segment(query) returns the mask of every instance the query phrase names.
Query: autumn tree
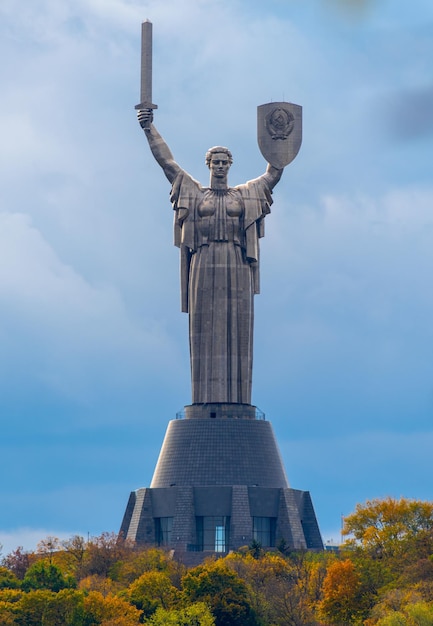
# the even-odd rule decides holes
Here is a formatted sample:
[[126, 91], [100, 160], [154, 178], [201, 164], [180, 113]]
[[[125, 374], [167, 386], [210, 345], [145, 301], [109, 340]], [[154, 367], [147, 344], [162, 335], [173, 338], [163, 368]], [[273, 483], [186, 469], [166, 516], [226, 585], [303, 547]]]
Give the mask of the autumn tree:
[[30, 565], [30, 557], [29, 552], [25, 551], [22, 546], [21, 546], [7, 555], [2, 559], [2, 565], [11, 571], [21, 580], [23, 579], [27, 570]]
[[16, 604], [15, 609], [15, 624], [18, 626], [86, 626], [90, 623], [85, 619], [85, 614], [83, 594], [75, 590], [67, 589], [62, 590], [57, 593], [44, 589], [39, 589], [24, 594]]
[[110, 576], [115, 580], [127, 586], [146, 572], [165, 572], [169, 574], [172, 581], [176, 586], [180, 586], [180, 582], [181, 576], [185, 573], [186, 568], [176, 561], [170, 558], [168, 554], [162, 550], [157, 548], [147, 548], [128, 552], [124, 558], [116, 563], [110, 570]]
[[60, 541], [57, 537], [53, 536], [48, 536], [39, 542], [38, 542], [36, 550], [37, 554], [43, 557], [48, 559], [49, 563], [53, 563], [53, 557], [54, 553], [60, 549], [61, 545]]
[[256, 615], [251, 605], [247, 586], [245, 582], [221, 560], [207, 562], [189, 571], [182, 579], [182, 589], [184, 599], [189, 602], [204, 602], [209, 606], [214, 617], [216, 626], [256, 626], [258, 622]]
[[112, 580], [111, 577], [106, 577], [94, 574], [81, 579], [78, 585], [79, 589], [86, 592], [93, 591], [97, 591], [101, 593], [104, 597], [110, 594], [114, 595], [115, 594], [123, 590], [122, 586], [118, 583]]
[[92, 591], [84, 597], [84, 606], [87, 620], [86, 624], [94, 625], [113, 626], [137, 626], [141, 623], [141, 612], [124, 599], [111, 595], [104, 597], [100, 592]]
[[116, 533], [102, 533], [100, 536], [91, 538], [86, 545], [86, 557], [82, 569], [82, 575], [86, 576], [94, 574], [105, 577], [109, 575], [111, 569], [118, 561], [122, 560], [132, 551], [133, 547], [130, 543], [124, 540], [120, 539]]
[[20, 581], [12, 571], [5, 567], [0, 567], [0, 589], [16, 589], [20, 587]]
[[376, 626], [431, 626], [433, 623], [433, 603], [418, 602], [416, 603], [410, 603], [404, 606], [401, 610], [395, 611], [390, 611], [376, 622]]
[[72, 571], [76, 579], [79, 580], [84, 576], [84, 568], [86, 557], [86, 541], [82, 536], [74, 535], [70, 539], [62, 541], [62, 545], [64, 556], [69, 557], [69, 562], [70, 562]]
[[127, 599], [135, 606], [142, 611], [145, 617], [150, 617], [160, 607], [167, 610], [173, 608], [176, 604], [178, 600], [179, 594], [178, 590], [172, 585], [168, 572], [150, 571], [143, 574], [131, 584], [123, 596]]
[[320, 607], [320, 612], [327, 623], [334, 624], [349, 624], [353, 622], [359, 612], [359, 603], [361, 587], [360, 575], [356, 572], [354, 563], [351, 560], [347, 559], [343, 561], [336, 560], [329, 565], [323, 584], [323, 597]]
[[205, 603], [196, 603], [188, 606], [188, 607], [181, 609], [166, 610], [161, 607], [158, 608], [154, 614], [146, 623], [152, 626], [215, 626], [215, 621], [211, 612]]
[[258, 618], [266, 624], [277, 626], [311, 626], [317, 624], [316, 611], [317, 605], [321, 598], [323, 580], [325, 576], [327, 563], [333, 557], [328, 553], [294, 552], [288, 557], [284, 557], [282, 553], [269, 552], [263, 551], [262, 555], [256, 559], [251, 554], [231, 553], [223, 561], [240, 576], [247, 584], [250, 596], [251, 605], [254, 609]]
[[372, 559], [393, 559], [396, 563], [403, 555], [406, 562], [416, 560], [422, 556], [427, 557], [433, 553], [433, 502], [426, 502], [401, 498], [397, 500], [390, 497], [383, 499], [376, 499], [356, 506], [355, 512], [345, 518], [343, 534], [349, 537], [348, 544], [354, 547], [361, 547]]
[[272, 601], [274, 620], [276, 626], [316, 626], [318, 622], [317, 614], [322, 594], [323, 582], [325, 578], [328, 564], [332, 555], [324, 553], [318, 554], [305, 552], [292, 553], [288, 560], [291, 568], [290, 575], [285, 583], [279, 582], [280, 591], [274, 594]]

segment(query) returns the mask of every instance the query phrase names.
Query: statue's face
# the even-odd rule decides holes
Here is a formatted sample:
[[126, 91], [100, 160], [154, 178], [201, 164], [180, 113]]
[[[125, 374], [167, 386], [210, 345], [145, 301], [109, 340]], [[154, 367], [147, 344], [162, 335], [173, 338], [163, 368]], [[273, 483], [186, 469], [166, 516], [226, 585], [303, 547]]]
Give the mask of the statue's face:
[[214, 153], [211, 157], [210, 165], [209, 165], [211, 172], [214, 177], [221, 178], [227, 177], [228, 172], [230, 167], [230, 163], [228, 155], [224, 153]]

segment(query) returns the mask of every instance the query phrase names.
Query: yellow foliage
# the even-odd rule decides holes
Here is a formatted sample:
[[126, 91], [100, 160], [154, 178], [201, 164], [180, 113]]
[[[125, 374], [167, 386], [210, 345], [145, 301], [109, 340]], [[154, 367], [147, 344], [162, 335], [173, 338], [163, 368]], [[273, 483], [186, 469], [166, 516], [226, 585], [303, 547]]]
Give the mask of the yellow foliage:
[[87, 577], [81, 580], [78, 586], [80, 590], [87, 591], [96, 591], [100, 592], [104, 596], [115, 593], [121, 589], [121, 585], [115, 582], [110, 578], [109, 578], [94, 574]]
[[342, 561], [336, 561], [330, 564], [323, 582], [323, 598], [319, 606], [319, 609], [324, 618], [332, 624], [336, 624], [350, 622], [357, 609], [357, 604], [356, 600], [361, 583], [360, 578], [355, 569], [353, 562], [349, 559]]
[[136, 626], [140, 623], [141, 611], [124, 600], [111, 594], [105, 597], [100, 592], [92, 591], [84, 598], [84, 605], [85, 609], [92, 617], [95, 621], [103, 626]]
[[345, 518], [343, 534], [353, 538], [348, 541], [361, 546], [368, 551], [371, 556], [377, 558], [401, 556], [406, 553], [419, 538], [423, 538], [427, 551], [433, 546], [433, 502], [426, 502], [401, 498], [397, 500], [390, 497], [382, 499], [375, 499], [356, 506], [355, 512]]

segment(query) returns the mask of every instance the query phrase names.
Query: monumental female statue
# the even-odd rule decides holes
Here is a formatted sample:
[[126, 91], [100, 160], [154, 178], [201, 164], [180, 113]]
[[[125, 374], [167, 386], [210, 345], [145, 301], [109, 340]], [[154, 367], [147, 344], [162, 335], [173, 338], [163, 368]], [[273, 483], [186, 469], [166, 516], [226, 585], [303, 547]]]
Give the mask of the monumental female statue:
[[251, 404], [253, 345], [254, 295], [259, 292], [259, 239], [264, 233], [264, 218], [269, 213], [272, 202], [272, 189], [279, 181], [283, 170], [269, 164], [263, 175], [242, 185], [228, 187], [228, 173], [233, 159], [228, 148], [216, 146], [206, 153], [206, 163], [210, 170], [209, 187], [203, 187], [178, 165], [167, 145], [152, 123], [153, 114], [151, 109], [138, 111], [138, 118], [147, 138], [152, 153], [172, 185], [171, 200], [174, 211], [174, 240], [181, 253], [181, 288], [182, 310], [189, 313], [189, 331], [193, 404], [214, 403]]

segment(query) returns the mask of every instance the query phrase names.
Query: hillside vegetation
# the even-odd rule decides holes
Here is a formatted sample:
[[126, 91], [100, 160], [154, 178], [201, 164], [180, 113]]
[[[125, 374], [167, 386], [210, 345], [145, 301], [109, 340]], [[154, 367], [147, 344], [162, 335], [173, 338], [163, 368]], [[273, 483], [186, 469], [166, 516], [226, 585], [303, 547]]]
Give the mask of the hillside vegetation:
[[140, 624], [159, 626], [314, 626], [355, 624], [361, 626], [433, 626], [433, 502], [387, 498], [358, 505], [354, 513], [345, 519], [344, 532], [346, 540], [338, 552], [290, 552], [282, 541], [276, 551], [263, 551], [257, 543], [219, 559], [211, 558], [194, 568], [186, 568], [168, 553], [156, 548], [138, 549], [112, 534], [106, 533], [86, 541], [79, 535], [63, 542], [51, 536], [41, 540], [35, 552], [25, 552], [21, 547], [1, 559], [0, 576], [0, 626], [134, 626]]

